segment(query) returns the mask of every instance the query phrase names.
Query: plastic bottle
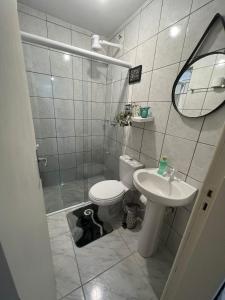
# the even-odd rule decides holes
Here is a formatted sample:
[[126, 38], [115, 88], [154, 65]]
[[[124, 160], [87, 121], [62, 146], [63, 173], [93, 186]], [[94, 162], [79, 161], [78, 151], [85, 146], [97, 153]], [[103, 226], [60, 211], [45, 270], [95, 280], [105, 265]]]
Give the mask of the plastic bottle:
[[162, 175], [166, 172], [168, 165], [167, 157], [165, 156], [164, 156], [160, 159], [159, 163], [159, 167], [157, 173], [161, 175]]

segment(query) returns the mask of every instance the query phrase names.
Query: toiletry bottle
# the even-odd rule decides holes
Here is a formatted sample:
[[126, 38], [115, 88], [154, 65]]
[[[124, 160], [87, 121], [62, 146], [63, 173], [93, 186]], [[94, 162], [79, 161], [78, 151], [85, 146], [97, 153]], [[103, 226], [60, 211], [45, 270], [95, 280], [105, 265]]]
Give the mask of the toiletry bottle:
[[161, 175], [162, 175], [166, 172], [168, 165], [167, 158], [168, 157], [164, 156], [160, 159], [159, 163], [159, 167], [157, 173]]

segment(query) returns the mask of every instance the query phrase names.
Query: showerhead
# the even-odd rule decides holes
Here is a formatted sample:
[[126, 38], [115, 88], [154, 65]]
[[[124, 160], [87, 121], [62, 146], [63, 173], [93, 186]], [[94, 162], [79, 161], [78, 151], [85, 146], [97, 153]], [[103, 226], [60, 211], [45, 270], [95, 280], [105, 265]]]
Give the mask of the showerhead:
[[94, 51], [98, 51], [102, 49], [102, 47], [100, 43], [100, 36], [95, 34], [93, 36], [92, 34], [91, 40], [92, 44], [92, 48]]

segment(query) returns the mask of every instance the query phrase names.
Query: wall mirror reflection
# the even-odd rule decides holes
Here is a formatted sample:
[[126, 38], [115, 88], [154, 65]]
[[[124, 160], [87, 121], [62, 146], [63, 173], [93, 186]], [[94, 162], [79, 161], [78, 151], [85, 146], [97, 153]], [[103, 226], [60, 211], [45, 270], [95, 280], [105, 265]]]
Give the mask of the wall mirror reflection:
[[181, 72], [175, 82], [172, 95], [173, 103], [177, 111], [181, 114], [188, 117], [197, 117], [204, 116], [212, 112], [218, 108], [224, 103], [225, 97], [225, 53], [214, 52], [197, 58]]

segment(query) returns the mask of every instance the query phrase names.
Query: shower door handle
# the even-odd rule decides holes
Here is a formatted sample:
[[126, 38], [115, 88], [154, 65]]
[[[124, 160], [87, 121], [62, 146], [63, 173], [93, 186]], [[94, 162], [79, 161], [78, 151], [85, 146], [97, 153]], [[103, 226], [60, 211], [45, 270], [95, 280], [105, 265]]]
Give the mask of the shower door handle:
[[48, 162], [46, 157], [38, 157], [37, 159], [39, 164], [39, 162], [43, 162], [45, 167], [46, 167]]

